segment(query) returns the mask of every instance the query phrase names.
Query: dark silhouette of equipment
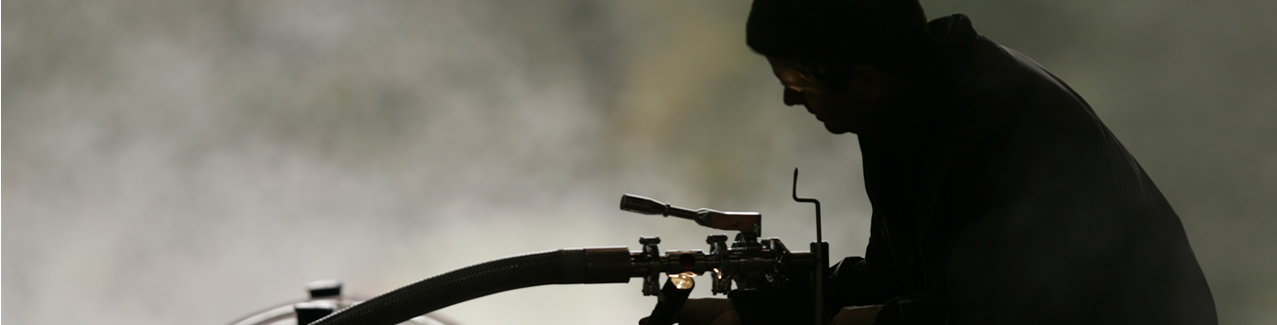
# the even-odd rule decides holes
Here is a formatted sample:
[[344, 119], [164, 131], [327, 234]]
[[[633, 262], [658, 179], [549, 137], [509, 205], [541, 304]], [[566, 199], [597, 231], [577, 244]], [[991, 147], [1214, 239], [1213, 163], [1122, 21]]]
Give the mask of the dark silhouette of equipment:
[[[341, 324], [398, 324], [451, 305], [498, 292], [545, 284], [626, 283], [632, 278], [643, 278], [642, 294], [658, 297], [658, 301], [647, 321], [647, 325], [669, 325], [673, 317], [682, 307], [695, 284], [694, 277], [708, 275], [712, 294], [727, 294], [736, 303], [744, 300], [763, 301], [779, 292], [802, 292], [813, 306], [812, 321], [819, 325], [823, 320], [823, 294], [821, 288], [828, 264], [827, 245], [820, 236], [820, 201], [796, 196], [797, 169], [794, 171], [793, 200], [816, 205], [817, 235], [810, 252], [791, 252], [778, 237], [761, 238], [761, 214], [757, 212], [730, 212], [704, 208], [693, 210], [675, 206], [647, 197], [628, 194], [621, 196], [621, 210], [650, 215], [672, 216], [695, 221], [699, 225], [720, 230], [738, 231], [729, 245], [727, 234], [707, 235], [708, 253], [698, 250], [661, 252], [658, 247], [661, 238], [654, 236], [640, 238], [641, 251], [630, 251], [625, 247], [572, 248], [521, 255], [482, 263], [432, 277], [356, 304], [299, 304], [288, 314], [295, 315], [298, 324], [336, 325]], [[762, 315], [767, 311], [737, 308], [742, 320], [745, 324], [771, 322], [754, 319], [754, 315]], [[663, 273], [667, 281], [663, 287], [658, 284]], [[790, 321], [807, 316], [799, 315], [786, 319]]]

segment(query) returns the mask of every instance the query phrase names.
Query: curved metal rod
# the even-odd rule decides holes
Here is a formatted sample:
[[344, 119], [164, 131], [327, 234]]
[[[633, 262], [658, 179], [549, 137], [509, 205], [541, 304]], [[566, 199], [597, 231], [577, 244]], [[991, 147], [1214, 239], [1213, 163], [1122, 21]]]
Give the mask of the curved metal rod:
[[796, 195], [796, 187], [798, 176], [798, 168], [795, 168], [793, 178], [792, 197], [796, 202], [805, 203], [814, 203], [816, 210], [816, 224], [817, 242], [823, 242], [821, 234], [821, 213], [820, 202], [814, 198], [801, 198]]
[[813, 310], [814, 314], [814, 323], [818, 325], [823, 324], [823, 284], [824, 274], [827, 268], [827, 254], [821, 233], [821, 215], [820, 202], [814, 198], [801, 198], [796, 195], [796, 187], [798, 175], [798, 168], [795, 168], [794, 173], [793, 185], [791, 195], [796, 202], [807, 202], [815, 204], [816, 210], [816, 223], [817, 241], [811, 245], [812, 252], [817, 262], [814, 266], [813, 270], [814, 302]]

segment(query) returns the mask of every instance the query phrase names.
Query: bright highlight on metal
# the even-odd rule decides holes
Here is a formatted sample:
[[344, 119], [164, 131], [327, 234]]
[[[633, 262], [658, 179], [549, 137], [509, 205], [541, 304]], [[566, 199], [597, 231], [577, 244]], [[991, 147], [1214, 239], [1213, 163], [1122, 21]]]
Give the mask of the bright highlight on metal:
[[689, 271], [680, 273], [668, 275], [670, 282], [674, 284], [677, 289], [683, 290], [687, 290], [693, 288], [695, 284], [694, 278], [696, 274]]

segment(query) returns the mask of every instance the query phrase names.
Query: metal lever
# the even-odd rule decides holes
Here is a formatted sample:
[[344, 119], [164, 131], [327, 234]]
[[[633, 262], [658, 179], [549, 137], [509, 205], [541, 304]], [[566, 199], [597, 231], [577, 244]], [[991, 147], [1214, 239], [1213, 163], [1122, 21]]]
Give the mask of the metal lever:
[[794, 171], [793, 186], [791, 192], [792, 197], [796, 202], [805, 203], [814, 203], [816, 210], [816, 242], [812, 243], [811, 247], [811, 251], [816, 262], [813, 267], [814, 301], [814, 318], [817, 325], [823, 324], [823, 280], [828, 267], [827, 246], [823, 241], [821, 234], [821, 215], [820, 202], [814, 198], [801, 198], [796, 195], [796, 187], [798, 176], [798, 167]]
[[801, 198], [796, 195], [796, 187], [798, 176], [798, 168], [795, 168], [794, 172], [792, 189], [791, 194], [794, 201], [802, 203], [812, 203], [815, 205], [816, 213], [816, 232], [817, 242], [823, 242], [821, 234], [821, 213], [820, 202], [814, 198]]
[[646, 197], [629, 194], [624, 194], [620, 203], [620, 210], [650, 215], [673, 216], [690, 219], [695, 218], [696, 212], [685, 208], [675, 207], [660, 201]]
[[621, 199], [620, 206], [621, 210], [643, 214], [653, 215], [672, 216], [692, 220], [705, 227], [723, 230], [734, 230], [752, 234], [757, 238], [761, 233], [761, 214], [756, 212], [728, 212], [705, 208], [694, 210], [675, 206], [653, 199], [636, 195], [626, 194]]

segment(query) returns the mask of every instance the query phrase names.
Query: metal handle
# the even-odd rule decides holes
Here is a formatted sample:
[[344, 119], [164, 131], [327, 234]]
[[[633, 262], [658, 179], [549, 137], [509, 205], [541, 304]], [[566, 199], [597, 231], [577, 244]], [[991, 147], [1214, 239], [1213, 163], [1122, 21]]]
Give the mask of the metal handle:
[[728, 212], [704, 208], [693, 210], [675, 206], [651, 198], [630, 194], [624, 194], [620, 203], [621, 210], [643, 214], [652, 215], [672, 216], [692, 220], [703, 226], [716, 229], [739, 231], [757, 236], [761, 235], [761, 214], [754, 212]]

